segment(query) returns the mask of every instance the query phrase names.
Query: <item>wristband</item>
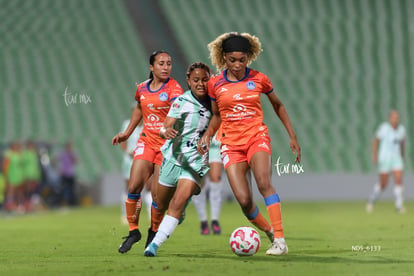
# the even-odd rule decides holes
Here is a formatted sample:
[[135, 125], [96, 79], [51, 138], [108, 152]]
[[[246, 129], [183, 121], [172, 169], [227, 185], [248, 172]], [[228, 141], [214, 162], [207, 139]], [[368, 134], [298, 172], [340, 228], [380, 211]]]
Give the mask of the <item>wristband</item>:
[[163, 125], [163, 127], [161, 127], [160, 132], [159, 132], [161, 137], [163, 137], [164, 138], [166, 133], [166, 129]]

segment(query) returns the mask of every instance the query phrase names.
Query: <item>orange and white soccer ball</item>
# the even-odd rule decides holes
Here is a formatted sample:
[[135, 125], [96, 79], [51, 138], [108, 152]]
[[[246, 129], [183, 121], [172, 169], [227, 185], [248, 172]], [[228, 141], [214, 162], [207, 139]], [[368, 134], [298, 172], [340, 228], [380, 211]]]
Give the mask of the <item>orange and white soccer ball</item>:
[[231, 250], [238, 256], [251, 256], [255, 254], [259, 250], [261, 242], [260, 236], [258, 232], [253, 228], [248, 226], [244, 226], [238, 228], [234, 230], [230, 237], [229, 242]]

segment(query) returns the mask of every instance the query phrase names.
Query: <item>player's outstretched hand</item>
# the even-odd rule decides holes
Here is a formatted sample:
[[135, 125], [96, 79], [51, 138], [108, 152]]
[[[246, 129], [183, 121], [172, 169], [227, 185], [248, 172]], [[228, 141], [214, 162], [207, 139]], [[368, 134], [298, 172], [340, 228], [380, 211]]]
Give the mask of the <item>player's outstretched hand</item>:
[[121, 132], [117, 134], [117, 135], [113, 137], [112, 142], [113, 145], [116, 145], [127, 140], [128, 138], [128, 137], [125, 133]]

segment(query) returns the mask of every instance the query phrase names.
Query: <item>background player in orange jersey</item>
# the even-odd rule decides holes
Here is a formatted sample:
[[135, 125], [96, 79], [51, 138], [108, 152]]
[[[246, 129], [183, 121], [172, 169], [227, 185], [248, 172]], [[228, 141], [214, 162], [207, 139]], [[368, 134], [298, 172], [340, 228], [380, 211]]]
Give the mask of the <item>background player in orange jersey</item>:
[[[112, 140], [112, 144], [116, 145], [128, 139], [141, 120], [143, 120], [143, 128], [134, 153], [134, 158], [128, 184], [128, 195], [125, 203], [127, 220], [129, 225], [129, 235], [125, 237], [125, 241], [120, 246], [118, 250], [121, 254], [130, 250], [133, 244], [137, 242], [141, 239], [141, 234], [138, 229], [139, 223], [139, 217], [142, 205], [141, 192], [148, 179], [153, 175], [153, 186], [157, 185], [159, 172], [162, 161], [162, 154], [160, 150], [165, 141], [159, 136], [159, 132], [167, 115], [173, 101], [184, 92], [182, 88], [170, 75], [172, 67], [172, 63], [170, 55], [164, 51], [157, 51], [152, 53], [149, 60], [150, 66], [150, 74], [149, 79], [138, 85], [135, 96], [137, 102], [137, 106], [132, 112], [130, 123], [124, 132], [118, 133]], [[148, 235], [153, 237], [158, 229], [148, 229]], [[152, 193], [153, 199], [157, 196]], [[157, 207], [153, 202], [153, 208]], [[153, 225], [159, 225], [158, 222]]]
[[[221, 73], [209, 80], [208, 87], [209, 95], [212, 101], [212, 111], [213, 115], [208, 128], [199, 143], [198, 150], [202, 154], [208, 149], [211, 139], [218, 129], [217, 137], [221, 144], [221, 157], [233, 192], [241, 207], [244, 214], [255, 226], [264, 231], [272, 242], [272, 246], [266, 251], [266, 255], [282, 255], [288, 253], [288, 248], [284, 237], [279, 197], [271, 183], [271, 176], [272, 172], [270, 139], [267, 126], [263, 122], [263, 114], [260, 99], [262, 92], [266, 94], [276, 113], [286, 129], [290, 138], [290, 146], [293, 153], [297, 155], [295, 162], [300, 162], [300, 148], [286, 109], [274, 91], [272, 84], [268, 77], [262, 73], [247, 67], [251, 62], [255, 60], [262, 50], [260, 42], [258, 38], [247, 33], [236, 33], [232, 32], [221, 35], [208, 45], [212, 62]], [[258, 188], [264, 199], [270, 219], [270, 223], [263, 217], [254, 201], [249, 182], [250, 169], [253, 171]]]

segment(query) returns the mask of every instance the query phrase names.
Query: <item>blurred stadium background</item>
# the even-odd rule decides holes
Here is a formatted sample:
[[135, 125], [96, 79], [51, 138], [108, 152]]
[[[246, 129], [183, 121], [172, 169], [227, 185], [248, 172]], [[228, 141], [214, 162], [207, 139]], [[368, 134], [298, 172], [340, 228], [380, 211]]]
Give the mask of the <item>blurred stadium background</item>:
[[[111, 139], [120, 129], [122, 121], [130, 116], [130, 106], [134, 99], [135, 83], [145, 80], [148, 75], [148, 57], [153, 50], [165, 49], [173, 56], [173, 75], [185, 88], [185, 71], [188, 64], [199, 60], [209, 64], [207, 44], [221, 33], [230, 31], [249, 32], [258, 36], [261, 40], [264, 50], [252, 67], [266, 73], [272, 81], [276, 91], [286, 106], [298, 136], [302, 149], [304, 174], [275, 176], [275, 182], [281, 194], [288, 199], [365, 199], [376, 180], [376, 172], [371, 162], [371, 143], [375, 129], [385, 120], [390, 109], [398, 109], [407, 131], [405, 180], [407, 199], [413, 199], [413, 163], [414, 149], [411, 142], [414, 135], [411, 119], [414, 115], [414, 1], [406, 0], [201, 0], [36, 0], [0, 0], [0, 46], [0, 113], [0, 143], [5, 147], [10, 141], [32, 139], [49, 143], [54, 148], [71, 139], [80, 158], [77, 174], [80, 182], [88, 192], [94, 191], [96, 201], [103, 203], [120, 200], [113, 192], [123, 183], [120, 176], [121, 150], [111, 145]], [[294, 163], [287, 134], [265, 100], [265, 120], [271, 130], [274, 164], [278, 156], [283, 163]], [[77, 101], [70, 104], [64, 92], [77, 96]], [[89, 101], [80, 102], [81, 97]]]

